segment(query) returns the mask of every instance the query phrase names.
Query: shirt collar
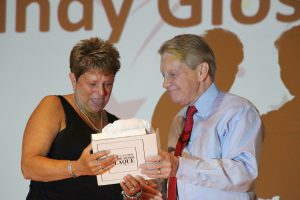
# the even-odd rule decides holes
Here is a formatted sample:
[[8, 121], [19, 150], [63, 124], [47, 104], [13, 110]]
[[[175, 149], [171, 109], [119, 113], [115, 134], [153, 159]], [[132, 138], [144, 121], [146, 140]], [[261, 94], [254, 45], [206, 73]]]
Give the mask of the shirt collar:
[[211, 84], [209, 88], [202, 94], [194, 104], [198, 111], [196, 114], [196, 115], [201, 116], [206, 116], [208, 115], [212, 105], [217, 96], [220, 92], [217, 88], [215, 84]]

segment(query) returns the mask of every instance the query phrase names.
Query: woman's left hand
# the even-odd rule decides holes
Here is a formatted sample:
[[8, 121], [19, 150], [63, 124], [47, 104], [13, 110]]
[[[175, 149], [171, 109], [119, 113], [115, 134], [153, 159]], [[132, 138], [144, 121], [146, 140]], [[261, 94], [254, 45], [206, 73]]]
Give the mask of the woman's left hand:
[[136, 176], [136, 178], [139, 182], [141, 184], [142, 190], [142, 200], [163, 200], [163, 196], [161, 192], [159, 190], [159, 186], [152, 180], [146, 180], [142, 177], [140, 176]]
[[123, 179], [120, 184], [123, 190], [126, 194], [126, 195], [130, 196], [134, 196], [135, 195], [139, 192], [141, 191], [141, 186], [139, 182], [131, 175], [126, 175]]

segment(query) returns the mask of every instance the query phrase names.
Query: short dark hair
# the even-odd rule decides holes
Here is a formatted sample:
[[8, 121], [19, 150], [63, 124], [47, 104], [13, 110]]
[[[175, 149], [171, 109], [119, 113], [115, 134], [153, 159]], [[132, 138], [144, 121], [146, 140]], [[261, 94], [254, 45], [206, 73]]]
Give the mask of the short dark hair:
[[109, 42], [96, 37], [88, 39], [82, 40], [74, 46], [70, 54], [70, 69], [72, 73], [74, 73], [76, 80], [83, 74], [88, 71], [92, 69], [98, 69], [107, 75], [111, 74], [115, 75], [119, 71], [120, 67], [120, 60], [119, 62], [120, 56], [118, 50]]

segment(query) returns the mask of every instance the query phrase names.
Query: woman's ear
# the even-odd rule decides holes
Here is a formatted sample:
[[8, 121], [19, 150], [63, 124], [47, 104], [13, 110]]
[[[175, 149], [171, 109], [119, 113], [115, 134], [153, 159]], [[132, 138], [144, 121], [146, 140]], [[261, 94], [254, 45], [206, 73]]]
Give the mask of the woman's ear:
[[197, 66], [198, 76], [199, 81], [203, 81], [204, 80], [208, 77], [209, 73], [208, 74], [209, 70], [209, 66], [207, 62], [203, 62], [201, 63]]
[[69, 78], [70, 78], [72, 85], [74, 91], [76, 87], [76, 79], [74, 73], [70, 72], [69, 74]]

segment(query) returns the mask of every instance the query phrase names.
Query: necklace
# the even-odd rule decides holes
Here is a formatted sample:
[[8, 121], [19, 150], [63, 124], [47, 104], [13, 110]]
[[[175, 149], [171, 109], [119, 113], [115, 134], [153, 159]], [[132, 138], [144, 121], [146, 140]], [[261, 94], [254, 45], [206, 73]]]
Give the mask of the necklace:
[[98, 132], [101, 132], [103, 121], [102, 112], [101, 110], [100, 117], [101, 121], [100, 128], [97, 128], [92, 121], [84, 111], [77, 103], [76, 99], [75, 98], [75, 93], [74, 95], [74, 99], [73, 97], [74, 103], [81, 113], [85, 116], [89, 123], [92, 127], [92, 128]]

